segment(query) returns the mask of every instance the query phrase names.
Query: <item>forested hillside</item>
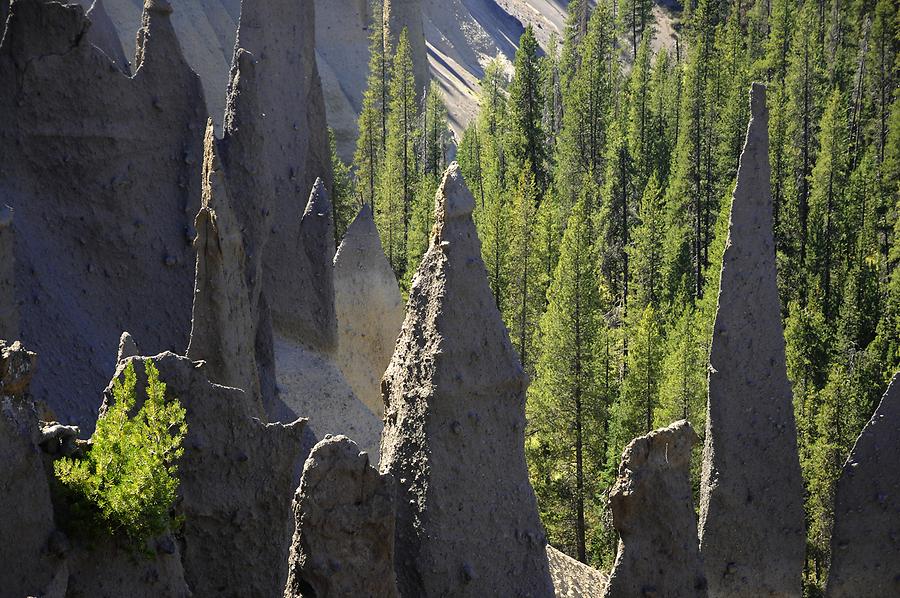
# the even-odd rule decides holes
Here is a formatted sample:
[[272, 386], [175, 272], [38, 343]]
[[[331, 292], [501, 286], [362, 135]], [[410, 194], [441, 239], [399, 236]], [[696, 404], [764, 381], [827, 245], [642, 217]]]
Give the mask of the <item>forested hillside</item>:
[[[571, 0], [565, 34], [542, 52], [530, 27], [521, 38], [511, 79], [499, 61], [488, 66], [481, 87], [480, 112], [459, 143], [458, 159], [477, 202], [476, 218], [492, 291], [531, 381], [526, 445], [532, 482], [552, 545], [595, 566], [609, 566], [617, 548], [607, 499], [623, 449], [632, 438], [685, 418], [703, 435], [709, 350], [732, 192], [749, 116], [748, 91], [752, 80], [767, 83], [777, 252], [783, 317], [807, 496], [807, 593], [818, 595], [828, 570], [834, 484], [848, 453], [898, 364], [900, 301], [900, 246], [895, 246], [900, 179], [900, 102], [896, 102], [900, 27], [897, 0], [774, 0], [702, 1], [684, 8], [676, 49], [653, 51], [652, 4], [646, 0]], [[336, 160], [339, 234], [356, 202], [372, 203], [389, 262], [405, 287], [428, 244], [435, 191], [450, 140], [440, 89], [433, 84], [425, 97], [416, 92], [406, 36], [391, 40], [378, 25], [373, 26], [369, 82], [359, 123], [360, 136], [352, 172]]]

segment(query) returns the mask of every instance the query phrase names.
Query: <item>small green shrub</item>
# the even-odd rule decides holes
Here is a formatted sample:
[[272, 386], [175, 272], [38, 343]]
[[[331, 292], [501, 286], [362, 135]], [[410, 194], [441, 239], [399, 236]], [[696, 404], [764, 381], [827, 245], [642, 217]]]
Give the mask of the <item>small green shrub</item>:
[[114, 403], [98, 421], [92, 440], [92, 448], [80, 459], [63, 458], [54, 463], [55, 474], [65, 491], [70, 507], [69, 511], [77, 527], [87, 526], [95, 532], [98, 528], [112, 535], [124, 534], [141, 549], [149, 538], [165, 533], [174, 523], [171, 513], [178, 485], [176, 460], [183, 454], [182, 442], [187, 430], [184, 409], [178, 400], [165, 401], [166, 384], [159, 380], [159, 371], [149, 359], [145, 366], [148, 381], [147, 398], [140, 410], [130, 418], [136, 402], [136, 377], [133, 362], [125, 369], [124, 380], [116, 380], [114, 384]]

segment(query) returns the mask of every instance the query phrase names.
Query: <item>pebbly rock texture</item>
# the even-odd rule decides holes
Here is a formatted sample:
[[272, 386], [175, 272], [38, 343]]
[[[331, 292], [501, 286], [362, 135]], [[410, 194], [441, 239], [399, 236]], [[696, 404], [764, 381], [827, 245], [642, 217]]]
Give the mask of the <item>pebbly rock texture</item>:
[[391, 359], [396, 341], [405, 316], [404, 304], [393, 272], [383, 250], [370, 205], [365, 205], [347, 231], [334, 259], [334, 293], [338, 332], [337, 350], [335, 360], [357, 397], [380, 419], [384, 409], [381, 394], [381, 379]]
[[[19, 309], [16, 298], [15, 287], [15, 246], [13, 220], [13, 210], [8, 206], [0, 205], [0, 257], [0, 299], [0, 338], [14, 339], [19, 337]], [[0, 0], [1, 3], [6, 0]]]
[[605, 574], [576, 560], [548, 545], [547, 550], [550, 571], [556, 598], [577, 598], [598, 597], [602, 596], [608, 583], [608, 579]]
[[197, 255], [191, 336], [186, 355], [193, 361], [206, 360], [209, 379], [219, 384], [245, 390], [247, 399], [256, 399], [251, 406], [251, 414], [264, 419], [255, 351], [256, 330], [257, 321], [251, 305], [251, 295], [247, 285], [247, 261], [241, 227], [232, 209], [223, 171], [217, 155], [213, 124], [210, 119], [207, 126], [203, 170], [203, 186], [202, 205], [195, 222], [197, 236], [194, 243]]
[[298, 266], [305, 258], [297, 241], [301, 234], [301, 217], [304, 213], [303, 199], [319, 177], [327, 188], [331, 188], [332, 180], [324, 101], [315, 58], [315, 12], [313, 0], [243, 0], [236, 45], [257, 57], [256, 79], [259, 91], [259, 112], [266, 115], [260, 130], [263, 140], [261, 161], [268, 165], [273, 201], [268, 246], [263, 256], [264, 286], [274, 326], [285, 334], [292, 334], [297, 327], [296, 318], [315, 308], [301, 302], [309, 288], [318, 284], [317, 272], [307, 272]]
[[900, 596], [900, 458], [900, 373], [894, 377], [877, 410], [859, 437], [844, 467], [836, 487], [831, 565], [827, 580], [826, 595], [830, 598], [850, 598], [862, 596]]
[[88, 6], [88, 0], [82, 0], [81, 4], [88, 10], [86, 14], [91, 23], [90, 27], [87, 31], [88, 40], [99, 49], [126, 75], [131, 75], [129, 63], [117, 34], [113, 23], [106, 11], [102, 0], [94, 0]]
[[384, 0], [383, 9], [384, 25], [388, 35], [392, 56], [404, 28], [407, 30], [410, 46], [416, 90], [416, 97], [423, 96], [429, 84], [430, 76], [427, 50], [423, 24], [422, 0]]
[[[299, 449], [305, 419], [288, 425], [265, 424], [251, 417], [250, 403], [241, 390], [219, 386], [208, 382], [205, 364], [169, 353], [164, 353], [152, 358], [167, 386], [167, 396], [179, 399], [185, 408], [188, 432], [184, 442], [185, 452], [179, 464], [181, 507], [185, 517], [181, 553], [187, 582], [196, 596], [278, 596], [282, 594], [287, 573], [287, 560], [291, 537], [290, 499], [295, 482], [294, 472], [303, 456]], [[145, 388], [145, 356], [120, 363], [115, 376], [121, 376], [128, 363], [135, 362], [139, 390]], [[113, 399], [111, 382], [106, 391], [104, 408]], [[137, 408], [143, 399], [140, 390]]]
[[739, 167], [722, 270], [721, 285], [710, 357], [709, 393], [702, 475], [700, 515], [700, 538], [710, 597], [800, 596], [805, 544], [803, 499], [804, 491], [799, 462], [791, 387], [787, 377], [780, 301], [777, 289], [769, 160], [768, 121], [764, 85], [753, 84], [751, 92], [751, 119]]
[[60, 421], [77, 424], [89, 434], [96, 417], [96, 389], [103, 387], [115, 365], [116, 348], [122, 329], [137, 335], [146, 351], [184, 350], [190, 328], [193, 262], [191, 225], [199, 207], [204, 105], [200, 81], [184, 61], [169, 19], [171, 8], [158, 1], [148, 2], [139, 36], [135, 76], [129, 80], [84, 34], [90, 25], [80, 6], [30, 0], [14, 0], [8, 30], [0, 47], [0, 200], [15, 209], [15, 297], [20, 306], [22, 339], [42, 356], [42, 373], [31, 388], [36, 398], [47, 402]]
[[688, 421], [679, 421], [670, 426], [634, 440], [624, 450], [617, 481], [610, 496], [614, 525], [620, 536], [618, 552], [605, 594], [607, 598], [625, 598], [634, 596], [707, 597], [707, 588], [697, 538], [697, 522], [693, 503], [690, 476], [691, 452], [698, 439]]
[[281, 322], [281, 332], [315, 350], [330, 352], [337, 346], [337, 326], [334, 299], [334, 226], [332, 205], [322, 179], [317, 179], [310, 194], [300, 225], [299, 236], [294, 240], [295, 248], [292, 252], [295, 257], [293, 277], [302, 279], [304, 284], [296, 288], [294, 312], [290, 318]]
[[539, 519], [535, 496], [529, 483], [524, 455], [525, 393], [528, 382], [491, 294], [472, 215], [475, 203], [462, 178], [458, 163], [447, 170], [437, 195], [436, 223], [429, 248], [413, 280], [405, 321], [390, 365], [384, 377], [385, 423], [381, 447], [381, 470], [394, 476], [397, 486], [396, 570], [401, 596], [488, 596], [501, 589], [508, 596], [553, 596], [553, 589], [548, 566], [545, 534]]
[[313, 448], [304, 466], [300, 485], [295, 495], [293, 507], [296, 529], [290, 556], [288, 581], [284, 598], [363, 596], [386, 598], [398, 596], [394, 571], [394, 538], [395, 506], [393, 480], [387, 475], [382, 475], [370, 464], [368, 455], [360, 451], [357, 444], [345, 436], [327, 436]]
[[47, 476], [42, 463], [39, 447], [40, 433], [37, 415], [27, 395], [36, 360], [35, 354], [25, 350], [19, 342], [0, 341], [0, 539], [0, 589], [3, 596], [41, 596], [62, 597], [65, 588], [66, 570], [61, 555], [51, 552], [51, 539], [57, 535]]
[[189, 598], [192, 594], [186, 583], [177, 543], [172, 537], [163, 537], [150, 546], [151, 554], [136, 553], [132, 546], [122, 545], [109, 538], [100, 538], [87, 543], [76, 542], [69, 554], [67, 561], [69, 575], [65, 598]]

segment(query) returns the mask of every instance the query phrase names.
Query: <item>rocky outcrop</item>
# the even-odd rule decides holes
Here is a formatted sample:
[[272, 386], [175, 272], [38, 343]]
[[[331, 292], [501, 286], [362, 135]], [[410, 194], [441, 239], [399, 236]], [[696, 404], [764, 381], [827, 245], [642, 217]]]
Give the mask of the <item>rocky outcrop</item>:
[[0, 340], [0, 536], [3, 540], [0, 544], [0, 588], [4, 596], [41, 596], [62, 597], [65, 588], [66, 568], [60, 554], [55, 554], [51, 547], [53, 538], [57, 535], [47, 476], [42, 463], [39, 449], [40, 431], [34, 408], [26, 395], [34, 372], [36, 356], [23, 348], [20, 342], [10, 344]]
[[899, 373], [894, 378], [875, 413], [857, 440], [838, 481], [835, 494], [834, 525], [831, 543], [831, 565], [827, 580], [826, 595], [830, 598], [849, 598], [861, 596], [900, 596], [900, 458], [900, 380]]
[[394, 574], [394, 486], [389, 476], [382, 475], [370, 465], [368, 455], [359, 451], [358, 445], [344, 436], [329, 436], [315, 446], [305, 464], [300, 484], [295, 495], [293, 508], [296, 528], [290, 558], [286, 598], [361, 596], [388, 598], [398, 596]]
[[415, 96], [421, 98], [428, 86], [430, 77], [427, 51], [423, 23], [422, 0], [384, 0], [383, 9], [384, 23], [388, 36], [392, 56], [403, 30], [407, 30], [410, 46], [416, 90]]
[[[241, 390], [219, 386], [208, 382], [205, 364], [169, 353], [164, 353], [152, 358], [167, 386], [167, 396], [179, 399], [186, 410], [187, 435], [184, 441], [184, 454], [178, 465], [180, 506], [185, 518], [181, 553], [187, 582], [196, 596], [276, 596], [282, 594], [287, 573], [287, 561], [291, 535], [290, 500], [295, 481], [294, 472], [301, 459], [300, 443], [304, 419], [288, 425], [265, 424], [251, 417], [250, 402]], [[116, 375], [120, 377], [128, 363], [135, 362], [139, 390], [145, 387], [144, 362], [150, 358], [140, 357], [119, 364]], [[106, 405], [113, 398], [111, 383], [106, 392]]]
[[241, 227], [232, 209], [223, 171], [217, 155], [213, 125], [211, 119], [207, 126], [203, 167], [203, 187], [202, 204], [195, 222], [197, 236], [194, 243], [197, 255], [191, 336], [186, 356], [194, 361], [207, 361], [209, 379], [219, 384], [245, 390], [247, 398], [257, 400], [251, 407], [251, 414], [264, 418], [255, 352], [257, 319], [253, 312], [246, 271], [247, 263]]
[[145, 351], [182, 350], [188, 343], [193, 275], [192, 224], [199, 207], [204, 108], [201, 82], [184, 61], [164, 3], [149, 1], [144, 12], [136, 75], [129, 80], [84, 35], [89, 25], [80, 6], [33, 0], [16, 0], [11, 7], [9, 28], [0, 47], [0, 115], [0, 201], [15, 209], [15, 297], [21, 309], [21, 336], [47, 364], [31, 389], [37, 398], [46, 400], [60, 421], [78, 424], [89, 434], [96, 416], [96, 389], [103, 387], [113, 369], [120, 332], [127, 329], [139, 338]]
[[610, 494], [614, 525], [620, 536], [618, 552], [605, 594], [607, 598], [625, 598], [634, 596], [707, 597], [707, 588], [697, 538], [697, 521], [693, 503], [690, 474], [692, 448], [699, 439], [687, 421], [679, 421], [670, 426], [634, 440], [624, 450], [617, 481]]
[[317, 179], [312, 189], [300, 225], [299, 235], [294, 241], [292, 253], [295, 258], [292, 275], [294, 279], [302, 279], [303, 285], [297, 286], [292, 315], [280, 322], [280, 330], [287, 336], [315, 350], [330, 352], [337, 347], [337, 326], [334, 299], [334, 227], [332, 206], [322, 179]]
[[800, 596], [805, 539], [803, 502], [804, 490], [799, 463], [791, 387], [787, 377], [780, 301], [777, 288], [768, 144], [768, 116], [764, 85], [754, 84], [751, 91], [751, 118], [734, 191], [728, 240], [723, 260], [721, 287], [710, 355], [709, 394], [703, 462], [700, 513], [701, 549], [711, 596], [752, 597], [768, 595]]
[[317, 178], [322, 178], [327, 189], [331, 187], [331, 171], [324, 102], [315, 56], [314, 0], [243, 0], [236, 46], [257, 56], [256, 79], [259, 91], [260, 113], [266, 115], [261, 127], [263, 142], [261, 161], [268, 165], [273, 201], [268, 246], [263, 257], [264, 277], [268, 303], [276, 329], [291, 335], [298, 314], [308, 313], [311, 307], [299, 301], [310, 288], [319, 282], [314, 277], [317, 273], [304, 271], [297, 265], [305, 259], [298, 246], [304, 205], [301, 200], [313, 186]]
[[501, 587], [506, 595], [553, 596], [546, 551], [546, 538], [539, 517], [524, 458], [525, 394], [528, 382], [491, 294], [472, 215], [475, 203], [455, 162], [445, 173], [438, 196], [436, 222], [429, 248], [413, 280], [406, 318], [383, 384], [385, 422], [381, 450], [381, 470], [394, 476], [397, 486], [396, 572], [401, 596], [491, 596]]
[[0, 263], [0, 338], [9, 339], [19, 338], [19, 311], [16, 298], [15, 287], [15, 243], [13, 221], [13, 210], [8, 206], [0, 205], [0, 255], [2, 259]]
[[599, 597], [603, 595], [608, 582], [607, 576], [601, 572], [570, 557], [548, 545], [547, 550], [550, 571], [556, 598], [574, 598]]
[[117, 364], [131, 357], [136, 357], [140, 355], [139, 350], [132, 336], [127, 331], [122, 333], [119, 343], [116, 362]]
[[88, 0], [84, 0], [80, 3], [88, 10], [86, 14], [91, 23], [90, 28], [86, 31], [89, 42], [102, 51], [113, 63], [120, 70], [126, 75], [130, 75], [130, 65], [111, 19], [106, 11], [102, 0], [94, 0], [88, 4]]
[[393, 355], [394, 346], [405, 316], [404, 305], [396, 279], [383, 250], [370, 205], [365, 205], [347, 231], [334, 259], [334, 292], [338, 334], [337, 350], [335, 360], [357, 397], [380, 419], [383, 414], [383, 401], [381, 397], [381, 379]]
[[148, 546], [149, 553], [136, 552], [132, 546], [124, 545], [111, 538], [97, 538], [88, 543], [76, 542], [67, 559], [69, 573], [65, 598], [152, 598], [186, 598], [193, 595], [187, 585], [177, 543], [173, 537], [166, 536]]

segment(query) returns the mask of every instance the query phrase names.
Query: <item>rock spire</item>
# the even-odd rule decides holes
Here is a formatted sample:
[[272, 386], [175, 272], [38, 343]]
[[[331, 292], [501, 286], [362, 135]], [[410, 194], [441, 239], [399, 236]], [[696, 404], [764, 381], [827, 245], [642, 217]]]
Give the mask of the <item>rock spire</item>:
[[751, 117], [732, 202], [729, 234], [722, 266], [721, 285], [710, 356], [709, 391], [701, 486], [700, 537], [710, 596], [751, 597], [767, 595], [800, 596], [805, 546], [804, 491], [800, 468], [791, 389], [786, 370], [785, 347], [776, 274], [765, 86], [754, 83], [751, 90]]
[[370, 206], [365, 205], [347, 231], [334, 259], [335, 308], [338, 330], [338, 347], [335, 360], [357, 397], [379, 418], [383, 415], [383, 401], [381, 395], [381, 379], [393, 355], [394, 346], [405, 316], [405, 308], [395, 276], [384, 253]]
[[524, 458], [525, 394], [528, 382], [490, 292], [480, 244], [472, 217], [474, 202], [456, 162], [446, 172], [437, 195], [436, 223], [429, 248], [414, 278], [405, 320], [393, 357], [384, 378], [385, 422], [381, 448], [381, 470], [394, 476], [397, 486], [396, 573], [402, 596], [492, 596], [501, 587], [507, 595], [553, 596], [545, 540]]

